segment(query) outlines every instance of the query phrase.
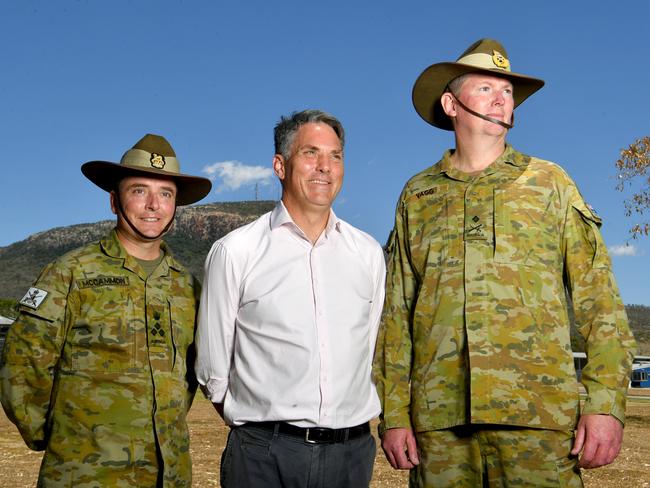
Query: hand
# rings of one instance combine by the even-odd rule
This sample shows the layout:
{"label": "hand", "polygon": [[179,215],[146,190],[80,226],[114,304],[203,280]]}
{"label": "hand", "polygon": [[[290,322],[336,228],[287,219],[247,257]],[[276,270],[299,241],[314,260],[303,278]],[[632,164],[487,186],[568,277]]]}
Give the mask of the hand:
{"label": "hand", "polygon": [[382,438],[382,447],[388,461],[394,469],[411,469],[419,464],[419,458],[417,452],[417,447],[415,437],[411,429],[403,428],[393,428],[385,431]]}
{"label": "hand", "polygon": [[581,451],[582,454],[578,465],[582,468],[588,469],[595,468],[609,464],[614,461],[620,451],[623,437],[623,426],[620,421],[611,415],[597,414],[588,414],[580,416],[576,432],[576,436],[571,454],[578,455]]}

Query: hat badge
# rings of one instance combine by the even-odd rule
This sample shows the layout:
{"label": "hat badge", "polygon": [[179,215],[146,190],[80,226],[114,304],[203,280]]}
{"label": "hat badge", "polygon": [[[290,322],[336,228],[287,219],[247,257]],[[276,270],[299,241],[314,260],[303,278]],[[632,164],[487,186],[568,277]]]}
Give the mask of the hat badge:
{"label": "hat badge", "polygon": [[151,166],[157,169],[163,169],[166,163],[164,156],[161,155],[156,153],[152,153],[151,156],[150,160]]}
{"label": "hat badge", "polygon": [[510,65],[509,60],[498,51],[497,50],[493,50],[492,60],[495,66],[502,69],[506,69],[506,70],[510,68]]}

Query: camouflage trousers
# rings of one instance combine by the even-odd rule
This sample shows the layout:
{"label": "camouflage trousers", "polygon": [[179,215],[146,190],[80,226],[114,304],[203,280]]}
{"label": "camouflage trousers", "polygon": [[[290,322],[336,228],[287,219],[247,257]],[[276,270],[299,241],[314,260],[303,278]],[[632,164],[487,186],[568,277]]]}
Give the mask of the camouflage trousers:
{"label": "camouflage trousers", "polygon": [[569,455],[573,442],[573,432],[488,425],[484,426],[468,425],[449,429],[416,433],[420,464],[410,472],[410,488],[479,487],[583,487],[576,457]]}

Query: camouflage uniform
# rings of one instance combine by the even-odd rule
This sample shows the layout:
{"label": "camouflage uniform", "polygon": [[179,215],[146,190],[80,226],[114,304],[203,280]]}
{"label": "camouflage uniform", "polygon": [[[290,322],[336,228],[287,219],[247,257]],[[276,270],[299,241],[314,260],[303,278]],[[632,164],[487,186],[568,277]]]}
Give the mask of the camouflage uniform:
{"label": "camouflage uniform", "polygon": [[573,444],[573,432],[562,430],[510,428],[504,426],[466,425],[448,429],[435,430],[417,433],[417,441],[420,464],[410,472],[410,486],[439,488],[512,487],[540,488],[545,487],[579,488],[583,486],[577,466],[577,458],[567,456]]}
{"label": "camouflage uniform", "polygon": [[412,427],[417,433],[469,424],[494,424],[566,431],[575,428],[579,407],[579,396],[570,343],[565,284],[571,293],[579,332],[586,339],[588,360],[581,379],[589,394],[582,413],[609,413],[624,422],[625,398],[634,345],[599,228],[601,221],[584,202],[571,178],[557,165],[521,154],[508,145],[501,157],[475,177],[454,169],[446,152],[441,161],[409,180],[398,201],[395,227],[390,240],[386,300],[375,356],[374,375],[383,408],[382,428]]}
{"label": "camouflage uniform", "polygon": [[138,262],[123,249],[114,231],[104,239],[71,252],[46,267],[34,286],[48,293],[40,304],[30,307],[21,302],[20,314],[7,336],[0,373],[2,384],[2,403],[8,416],[18,427],[27,445],[33,450],[45,450],[38,487],[148,486],[190,487],[191,467],[186,416],[192,400],[196,384],[188,364],[192,364],[193,339],[198,290],[194,279],[169,253],[164,244],[165,257],[148,279]]}

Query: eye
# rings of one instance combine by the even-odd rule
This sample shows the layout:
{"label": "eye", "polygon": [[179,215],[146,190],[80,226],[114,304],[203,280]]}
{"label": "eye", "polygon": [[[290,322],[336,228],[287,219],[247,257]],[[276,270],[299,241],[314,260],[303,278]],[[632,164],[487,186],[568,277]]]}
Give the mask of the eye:
{"label": "eye", "polygon": [[161,191],[161,196],[168,199],[173,198],[174,195],[173,194],[171,191],[163,191],[162,193]]}

